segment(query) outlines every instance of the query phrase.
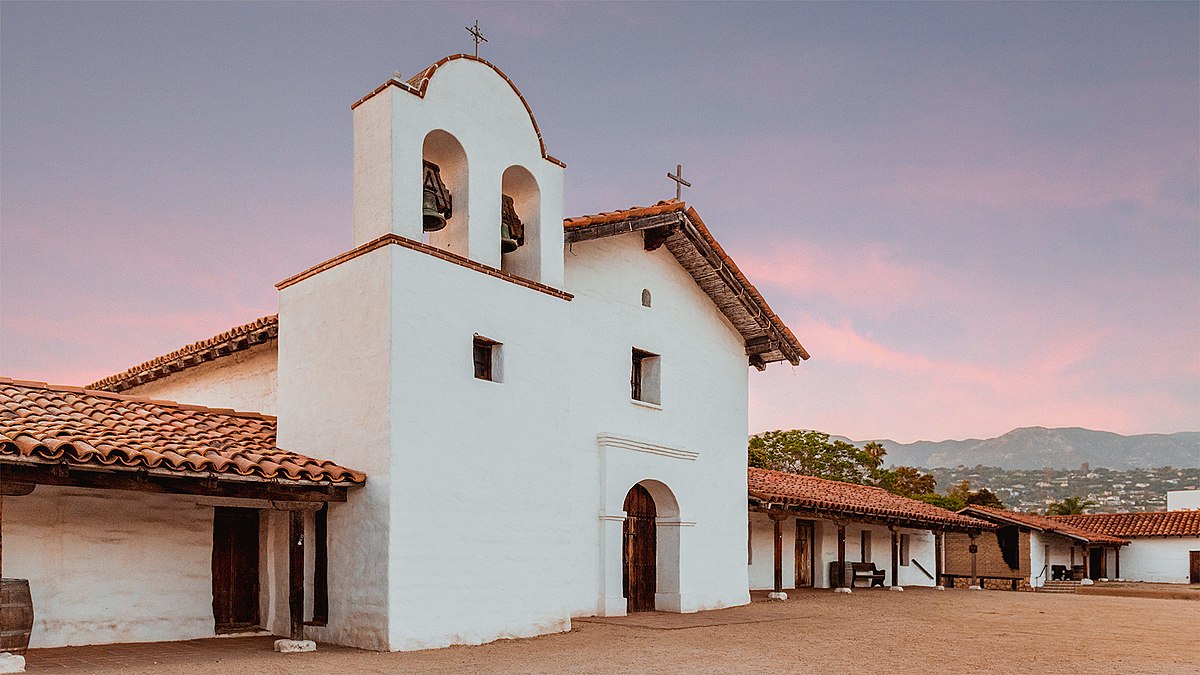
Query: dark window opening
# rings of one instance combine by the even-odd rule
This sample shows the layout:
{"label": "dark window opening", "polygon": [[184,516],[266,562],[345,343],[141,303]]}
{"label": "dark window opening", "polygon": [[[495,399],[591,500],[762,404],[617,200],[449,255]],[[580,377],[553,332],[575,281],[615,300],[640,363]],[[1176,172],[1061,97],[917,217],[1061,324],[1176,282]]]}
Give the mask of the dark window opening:
{"label": "dark window opening", "polygon": [[473,355],[474,377],[478,379],[496,382],[501,381],[498,354],[501,344],[481,336],[475,335],[473,342]]}
{"label": "dark window opening", "polygon": [[860,562],[871,562],[871,532],[868,530],[862,530],[860,534]]}
{"label": "dark window opening", "polygon": [[641,297],[641,305],[648,308],[651,307],[651,292],[647,289],[643,289]]}
{"label": "dark window opening", "polygon": [[630,385],[631,389],[631,396],[633,400],[657,404],[661,403],[660,392],[660,374],[659,369],[660,359],[659,355],[633,347]]}
{"label": "dark window opening", "polygon": [[899,534],[899,566],[909,566],[910,562],[910,535],[906,534]]}

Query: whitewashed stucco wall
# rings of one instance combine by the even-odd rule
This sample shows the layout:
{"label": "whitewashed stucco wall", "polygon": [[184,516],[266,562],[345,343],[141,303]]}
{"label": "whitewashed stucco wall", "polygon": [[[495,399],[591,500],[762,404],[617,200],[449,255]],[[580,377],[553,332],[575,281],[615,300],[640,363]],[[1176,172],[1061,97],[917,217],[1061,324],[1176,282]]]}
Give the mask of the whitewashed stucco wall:
{"label": "whitewashed stucco wall", "polygon": [[[754,590],[770,590],[773,586],[773,524],[765,514],[751,511],[749,519],[752,530],[751,539],[752,553],[749,565],[750,588]],[[931,575],[935,573],[935,541],[931,531],[900,528],[899,533],[909,535],[909,565],[899,565],[898,580],[901,586],[934,586],[934,581],[911,562],[918,561]],[[891,534],[885,526],[849,524],[846,529],[846,560],[856,562],[861,560],[861,532],[870,532],[871,549],[867,562],[874,562],[877,568],[886,570],[885,585],[891,585]],[[814,555],[817,561],[814,577],[814,587],[831,588],[829,571],[830,563],[837,560],[837,527],[831,521],[817,520],[814,535]],[[783,588],[795,588],[795,523],[793,518],[783,522]]]}
{"label": "whitewashed stucco wall", "polygon": [[[748,603],[746,568],[746,456],[748,367],[742,338],[665,248],[646,253],[640,234],[634,233],[574,244],[564,253],[568,291],[576,295],[569,307],[570,326],[563,342],[569,346],[565,374],[570,383],[570,419],[565,446],[570,451],[570,549],[578,552],[570,564],[578,569],[569,592],[574,615],[620,613],[620,520],[624,498],[633,484],[650,479],[665,486],[678,506],[678,514],[659,520],[660,557],[677,554],[669,548],[678,542],[678,598],[659,597],[664,610],[676,602],[684,612]],[[634,347],[661,355],[661,406],[650,406],[630,401],[631,354]],[[599,447],[598,434],[633,439],[672,451],[657,455],[622,443]],[[641,306],[643,288],[651,292],[651,308]],[[660,594],[664,581],[664,564],[659,565]]]}
{"label": "whitewashed stucco wall", "polygon": [[[1130,544],[1121,548],[1120,559],[1120,568],[1121,578],[1128,581],[1134,581],[1168,583],[1190,583],[1189,551],[1200,551],[1200,537],[1137,537],[1130,539]],[[1106,552],[1109,573],[1113,576],[1115,569],[1115,555],[1111,550]]]}
{"label": "whitewashed stucco wall", "polygon": [[212,526],[213,508],[198,505],[193,497],[132,492],[39,486],[32,494],[4,499],[4,575],[29,580],[35,617],[30,647],[38,647],[189,639],[214,635],[211,574]]}
{"label": "whitewashed stucco wall", "polygon": [[270,415],[276,414],[278,349],[275,340],[216,360],[200,364],[123,392],[127,394],[217,408],[229,408],[245,412],[258,412]]}

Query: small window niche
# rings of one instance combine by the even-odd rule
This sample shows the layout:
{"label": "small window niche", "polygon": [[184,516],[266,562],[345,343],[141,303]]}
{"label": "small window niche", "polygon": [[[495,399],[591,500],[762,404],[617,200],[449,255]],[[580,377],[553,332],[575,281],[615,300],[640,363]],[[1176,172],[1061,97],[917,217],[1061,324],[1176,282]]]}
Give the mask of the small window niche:
{"label": "small window niche", "polygon": [[660,355],[636,348],[632,348],[631,385],[631,400],[638,402],[651,404],[657,406],[661,405],[661,359]]}
{"label": "small window niche", "polygon": [[498,342],[476,334],[473,338],[473,358],[474,378],[494,382],[502,382],[503,369],[502,352],[502,344]]}
{"label": "small window niche", "polygon": [[646,308],[650,308],[652,304],[652,300],[651,293],[648,289],[643,289],[641,295],[641,302],[642,306]]}
{"label": "small window niche", "polygon": [[910,534],[899,534],[899,566],[909,566],[911,557],[910,556]]}

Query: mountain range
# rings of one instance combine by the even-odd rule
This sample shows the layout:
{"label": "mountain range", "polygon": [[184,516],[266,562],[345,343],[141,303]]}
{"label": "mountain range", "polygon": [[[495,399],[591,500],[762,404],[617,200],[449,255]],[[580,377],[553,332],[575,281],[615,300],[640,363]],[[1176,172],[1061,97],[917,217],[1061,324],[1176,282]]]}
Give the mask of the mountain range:
{"label": "mountain range", "polygon": [[[1179,468],[1200,467],[1200,432],[1182,432],[1167,434],[1124,435],[1081,428],[1059,428],[1027,427],[1015,429],[996,438],[934,441],[921,441],[902,443],[886,439],[878,440],[887,451],[886,465],[907,465],[927,468],[983,465],[1007,469],[1076,468],[1085,462],[1092,468],[1126,469],[1171,466]],[[855,441],[841,438],[861,447],[866,441]]]}

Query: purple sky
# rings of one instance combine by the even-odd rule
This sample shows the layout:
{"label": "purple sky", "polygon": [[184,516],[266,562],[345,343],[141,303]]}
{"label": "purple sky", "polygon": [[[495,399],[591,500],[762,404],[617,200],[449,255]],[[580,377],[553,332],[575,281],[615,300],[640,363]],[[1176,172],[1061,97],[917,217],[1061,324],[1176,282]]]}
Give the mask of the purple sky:
{"label": "purple sky", "polygon": [[1200,429],[1200,5],[1193,2],[1116,4],[328,4],[30,3],[0,2],[0,375],[79,385],[277,310],[275,282],[351,247],[352,102],[399,70],[407,77],[443,56],[471,49],[464,27],[477,18],[489,41],[480,52],[514,79],[533,108],[551,154],[566,162],[567,216],[644,204],[674,194],[663,173],[681,161],[695,187],[684,195],[814,356],[797,368],[779,364],[751,376],[751,431],[802,426],[858,438],[937,439],[996,436],[1018,425],[1083,426],[1129,434]]}

